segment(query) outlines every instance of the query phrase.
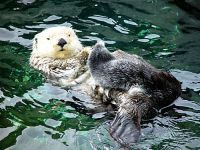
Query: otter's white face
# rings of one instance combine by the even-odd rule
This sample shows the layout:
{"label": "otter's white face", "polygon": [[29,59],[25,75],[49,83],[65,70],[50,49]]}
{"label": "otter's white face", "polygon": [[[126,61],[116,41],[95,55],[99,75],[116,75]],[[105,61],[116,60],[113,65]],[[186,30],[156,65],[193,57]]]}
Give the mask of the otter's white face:
{"label": "otter's white face", "polygon": [[70,58],[76,55],[82,50],[82,46],[80,42],[73,29],[69,27],[59,26],[58,27],[54,27],[46,29],[40,33],[36,34],[33,40],[33,53],[41,57],[61,58]]}

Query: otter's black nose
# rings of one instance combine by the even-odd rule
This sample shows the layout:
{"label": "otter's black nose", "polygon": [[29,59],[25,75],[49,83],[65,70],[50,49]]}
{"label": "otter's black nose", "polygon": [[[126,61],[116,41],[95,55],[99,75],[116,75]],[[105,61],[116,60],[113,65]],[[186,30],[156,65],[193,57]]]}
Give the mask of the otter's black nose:
{"label": "otter's black nose", "polygon": [[60,39],[59,40],[59,41],[57,45],[61,46],[63,48],[66,43],[67,45],[67,42],[62,38]]}

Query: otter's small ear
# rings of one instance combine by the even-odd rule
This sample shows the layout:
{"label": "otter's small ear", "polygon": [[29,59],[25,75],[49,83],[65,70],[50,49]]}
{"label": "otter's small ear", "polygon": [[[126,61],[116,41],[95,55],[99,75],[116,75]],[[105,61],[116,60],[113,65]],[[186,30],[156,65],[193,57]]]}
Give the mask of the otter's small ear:
{"label": "otter's small ear", "polygon": [[71,27],[69,27],[70,31],[72,34],[76,34],[75,30]]}
{"label": "otter's small ear", "polygon": [[35,36],[34,40],[37,45],[38,40],[37,36],[36,38]]}
{"label": "otter's small ear", "polygon": [[34,45],[37,45],[38,41],[38,38],[36,36],[32,39],[34,40],[32,41]]}
{"label": "otter's small ear", "polygon": [[33,39],[33,42],[37,43],[38,41],[38,39],[39,33],[35,35]]}

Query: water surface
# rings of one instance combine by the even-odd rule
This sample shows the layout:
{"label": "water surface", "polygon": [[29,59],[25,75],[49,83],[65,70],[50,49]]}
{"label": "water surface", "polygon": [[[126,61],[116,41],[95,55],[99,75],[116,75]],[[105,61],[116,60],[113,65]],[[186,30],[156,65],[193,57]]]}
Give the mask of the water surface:
{"label": "water surface", "polygon": [[171,71],[182,83],[182,88],[183,94],[174,104],[167,108],[162,110],[159,115],[151,120],[142,122],[142,131],[143,135],[139,143],[136,143],[133,149],[151,149],[155,150],[168,149],[200,149],[200,71],[200,6],[200,2],[196,0],[187,1],[169,0],[160,1],[156,0],[65,0],[58,1],[54,0],[8,0],[0,2],[0,119],[0,149],[30,150],[41,149],[77,150],[86,149],[108,149],[115,150],[121,148],[110,136],[108,132],[108,121],[113,118],[104,114],[86,115],[84,111],[80,111],[81,106],[93,107],[93,104],[88,103],[87,98],[80,96],[79,100],[73,98],[74,93],[69,92],[45,82],[44,78],[40,73],[29,66],[28,61],[31,51],[31,45],[34,35],[49,27],[60,25],[73,27],[76,31],[82,43],[87,46],[92,45],[98,40],[101,39],[105,41],[110,51],[121,49],[127,52],[137,54],[143,57],[152,64],[159,68]]}

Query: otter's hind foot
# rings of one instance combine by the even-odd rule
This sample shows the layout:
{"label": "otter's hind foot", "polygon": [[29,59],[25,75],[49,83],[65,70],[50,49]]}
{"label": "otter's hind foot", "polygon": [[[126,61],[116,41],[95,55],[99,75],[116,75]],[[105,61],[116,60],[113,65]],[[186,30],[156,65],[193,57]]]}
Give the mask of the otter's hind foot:
{"label": "otter's hind foot", "polygon": [[110,126],[110,134],[117,142],[123,146],[127,147],[131,147],[133,145],[139,140],[141,133],[140,123],[141,119],[140,115],[135,118],[133,118],[128,115],[122,114],[119,110],[115,117]]}

